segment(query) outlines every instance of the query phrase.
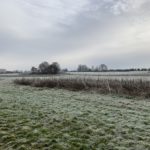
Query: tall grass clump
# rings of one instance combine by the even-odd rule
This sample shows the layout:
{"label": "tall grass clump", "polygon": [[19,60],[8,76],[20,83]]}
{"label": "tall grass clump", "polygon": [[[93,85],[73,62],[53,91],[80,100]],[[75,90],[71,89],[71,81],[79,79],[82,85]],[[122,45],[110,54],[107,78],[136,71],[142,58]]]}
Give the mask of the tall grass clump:
{"label": "tall grass clump", "polygon": [[35,87],[43,87],[56,88],[60,88],[70,90],[79,91],[84,90],[88,91],[90,90],[105,94],[111,93],[110,94],[126,95],[138,97],[142,97],[149,98],[150,96],[150,81],[145,81],[141,79],[135,80],[127,80],[121,79],[123,80],[105,79],[101,79],[83,78],[59,78],[37,79],[31,79],[23,78],[21,79],[17,79],[13,82],[16,84],[23,85],[27,85]]}

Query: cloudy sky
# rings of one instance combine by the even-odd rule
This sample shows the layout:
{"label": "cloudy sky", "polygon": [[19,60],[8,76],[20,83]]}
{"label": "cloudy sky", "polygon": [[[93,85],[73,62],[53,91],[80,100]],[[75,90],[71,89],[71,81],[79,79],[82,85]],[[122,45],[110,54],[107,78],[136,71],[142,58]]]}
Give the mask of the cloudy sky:
{"label": "cloudy sky", "polygon": [[0,68],[4,68],[12,70],[15,69],[20,69],[27,70],[45,60],[49,62],[57,61],[61,64],[62,68],[66,68],[75,69],[79,64],[96,65],[103,63],[107,64],[109,68],[120,68],[143,67],[150,67],[150,0],[0,0]]}

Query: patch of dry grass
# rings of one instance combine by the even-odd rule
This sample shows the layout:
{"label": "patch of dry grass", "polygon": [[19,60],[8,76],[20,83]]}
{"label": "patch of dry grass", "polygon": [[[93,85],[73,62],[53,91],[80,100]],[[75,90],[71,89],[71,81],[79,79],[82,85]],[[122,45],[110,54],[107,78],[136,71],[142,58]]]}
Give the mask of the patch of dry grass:
{"label": "patch of dry grass", "polygon": [[87,90],[85,91],[93,90],[99,92],[97,93],[109,94],[107,93],[112,94],[125,95],[129,96],[140,97],[149,98],[150,96],[150,81],[138,80],[123,80],[105,79],[101,79],[83,78],[51,78],[41,79],[35,78],[37,79],[31,78],[33,79],[21,78],[23,79],[18,79],[14,80],[15,83],[21,85],[27,85],[35,87],[41,87],[58,88],[76,91]]}

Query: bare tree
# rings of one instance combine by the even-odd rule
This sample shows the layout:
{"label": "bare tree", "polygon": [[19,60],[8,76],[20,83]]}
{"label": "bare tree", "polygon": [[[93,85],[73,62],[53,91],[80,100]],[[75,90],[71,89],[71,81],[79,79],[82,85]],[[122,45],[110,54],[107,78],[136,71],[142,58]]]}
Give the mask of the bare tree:
{"label": "bare tree", "polygon": [[99,71],[107,71],[108,69],[107,65],[103,64],[102,63],[99,67]]}
{"label": "bare tree", "polygon": [[77,71],[80,72],[85,72],[89,71],[89,68],[85,65],[79,65]]}
{"label": "bare tree", "polygon": [[60,71],[60,65],[56,62],[54,62],[50,65],[49,65],[47,69],[48,73],[53,74],[58,74]]}
{"label": "bare tree", "polygon": [[31,70],[32,75],[33,74],[37,74],[38,73],[38,69],[36,67],[32,67]]}
{"label": "bare tree", "polygon": [[48,73],[47,70],[48,66],[49,68],[49,63],[45,61],[46,62],[42,62],[39,66],[39,69],[40,73],[45,73],[43,74]]}

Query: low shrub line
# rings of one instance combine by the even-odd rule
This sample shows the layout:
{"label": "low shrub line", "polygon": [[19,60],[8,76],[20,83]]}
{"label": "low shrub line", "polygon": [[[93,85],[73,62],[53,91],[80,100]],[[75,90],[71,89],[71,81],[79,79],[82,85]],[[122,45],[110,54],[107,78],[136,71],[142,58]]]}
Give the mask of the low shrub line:
{"label": "low shrub line", "polygon": [[150,96],[150,81],[145,81],[140,79],[138,80],[119,80],[107,79],[103,79],[79,78],[60,78],[38,79],[33,79],[21,78],[23,79],[18,79],[14,80],[15,85],[16,84],[23,85],[27,85],[35,87],[43,87],[56,88],[60,88],[64,89],[77,91],[86,90],[93,90],[99,92],[99,93],[108,94],[108,93],[113,94],[126,95],[138,97],[142,97],[149,98]]}

